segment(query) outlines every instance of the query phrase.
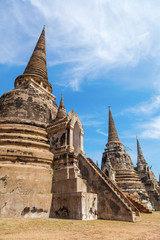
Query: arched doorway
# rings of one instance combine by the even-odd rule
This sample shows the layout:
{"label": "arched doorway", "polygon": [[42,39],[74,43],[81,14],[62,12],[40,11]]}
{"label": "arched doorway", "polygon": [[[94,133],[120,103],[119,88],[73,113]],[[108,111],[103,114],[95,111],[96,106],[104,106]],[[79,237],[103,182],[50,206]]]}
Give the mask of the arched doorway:
{"label": "arched doorway", "polygon": [[106,168],[105,170],[105,174],[109,177],[109,172]]}

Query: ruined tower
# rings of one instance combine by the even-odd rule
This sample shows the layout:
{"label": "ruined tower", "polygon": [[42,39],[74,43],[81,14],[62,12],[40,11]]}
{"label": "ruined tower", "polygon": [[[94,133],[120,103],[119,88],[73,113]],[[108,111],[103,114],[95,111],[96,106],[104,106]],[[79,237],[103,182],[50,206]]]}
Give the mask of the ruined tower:
{"label": "ruined tower", "polygon": [[77,114],[76,115],[72,109],[67,115],[64,107],[63,98],[61,98],[60,104],[56,118],[48,125],[47,129],[50,140],[51,151],[53,152],[54,156],[53,166],[54,172],[54,181],[52,186],[52,190],[54,193],[52,199],[52,217],[62,218],[89,219],[95,219],[99,218],[106,219],[115,219],[133,221],[137,221],[139,218],[139,213],[137,209],[117,187],[112,181],[110,181],[90,158],[85,158],[85,154],[83,150],[83,133],[84,135],[83,127]]}
{"label": "ruined tower", "polygon": [[145,168],[143,167],[148,165],[147,164],[143,155],[139,142],[138,137],[137,138],[137,168],[138,172],[141,168]]}
{"label": "ruined tower", "polygon": [[143,155],[139,141],[137,136],[137,168],[138,174],[141,180],[144,184],[147,192],[148,194],[153,207],[156,210],[160,210],[160,187],[154,174],[150,167],[148,165]]}
{"label": "ruined tower", "polygon": [[[65,107],[62,95],[59,108],[55,102],[55,97],[52,93],[52,87],[48,80],[46,61],[45,28],[43,29],[32,55],[23,74],[17,77],[15,81],[15,89],[3,94],[0,99],[0,217],[50,217],[91,220],[99,218],[104,219],[131,221],[136,221],[140,219],[139,211],[129,200],[126,196],[97,166],[90,158],[86,158],[83,148],[83,137],[84,133],[82,124],[78,116],[73,110],[67,113]],[[110,130],[108,147],[112,152],[112,149],[118,149],[118,154],[126,156],[117,135],[112,116],[110,111]],[[114,163],[114,159],[108,158],[108,166]],[[130,167],[132,166],[130,158],[124,165]],[[119,166],[125,161],[118,161]]]}
{"label": "ruined tower", "polygon": [[1,209],[0,213],[1,217],[5,216],[9,217],[32,216],[49,216],[50,202],[52,197],[51,193],[52,173],[51,165],[53,160],[53,154],[49,151],[50,147],[46,127],[49,122],[56,117],[58,107],[56,103],[54,102],[56,98],[52,93],[52,87],[48,80],[46,61],[45,29],[44,27],[27,66],[23,74],[17,77],[15,81],[15,89],[12,90],[2,95],[0,99],[0,180],[0,201]]}
{"label": "ruined tower", "polygon": [[137,173],[135,172],[133,164],[131,158],[128,153],[124,150],[123,145],[120,141],[118,136],[113,118],[110,107],[109,108],[109,118],[108,137],[108,141],[106,145],[107,148],[105,150],[102,157],[102,163],[101,168],[104,173],[111,179],[115,179],[116,184],[124,191],[131,194],[138,195],[142,201],[148,199],[148,195],[143,184],[144,183],[141,183],[140,179]]}

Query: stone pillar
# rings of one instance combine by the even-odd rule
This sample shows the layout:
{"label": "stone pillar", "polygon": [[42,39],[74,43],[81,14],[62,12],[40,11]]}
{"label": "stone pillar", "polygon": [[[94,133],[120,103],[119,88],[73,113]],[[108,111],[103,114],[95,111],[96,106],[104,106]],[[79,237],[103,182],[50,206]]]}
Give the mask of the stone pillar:
{"label": "stone pillar", "polygon": [[65,130],[65,146],[67,146],[67,130]]}
{"label": "stone pillar", "polygon": [[70,136],[69,141],[70,139],[69,144],[72,148],[73,146],[73,127],[70,127]]}
{"label": "stone pillar", "polygon": [[73,143],[73,128],[74,127],[70,126],[69,133],[69,148],[72,152],[74,150]]}
{"label": "stone pillar", "polygon": [[83,138],[84,132],[81,132],[80,137],[80,149],[83,153]]}
{"label": "stone pillar", "polygon": [[84,148],[83,143],[83,139],[84,131],[81,131],[80,138],[80,148],[81,154],[85,156]]}

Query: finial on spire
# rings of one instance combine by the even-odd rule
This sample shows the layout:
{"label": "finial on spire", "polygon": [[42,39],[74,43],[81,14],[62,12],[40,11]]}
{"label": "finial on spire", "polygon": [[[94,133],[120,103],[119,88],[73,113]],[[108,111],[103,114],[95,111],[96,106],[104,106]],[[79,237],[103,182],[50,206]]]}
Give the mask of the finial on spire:
{"label": "finial on spire", "polygon": [[109,120],[108,135],[108,143],[111,142],[120,142],[119,139],[116,129],[113,118],[110,107],[109,105]]}
{"label": "finial on spire", "polygon": [[61,108],[65,108],[63,100],[63,94],[61,94],[61,98],[59,107]]}
{"label": "finial on spire", "polygon": [[61,95],[61,98],[58,110],[57,117],[58,118],[62,118],[66,117],[66,111],[63,100],[63,95]]}
{"label": "finial on spire", "polygon": [[147,164],[143,155],[140,145],[139,141],[137,136],[136,135],[137,139],[137,166],[141,164]]}

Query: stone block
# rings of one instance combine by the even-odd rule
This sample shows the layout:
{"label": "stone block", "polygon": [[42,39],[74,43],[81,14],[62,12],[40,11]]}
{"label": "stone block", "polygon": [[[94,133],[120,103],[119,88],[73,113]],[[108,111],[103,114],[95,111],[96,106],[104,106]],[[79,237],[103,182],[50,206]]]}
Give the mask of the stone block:
{"label": "stone block", "polygon": [[18,217],[49,217],[50,213],[51,204],[52,198],[52,194],[28,194],[30,195],[24,194],[19,194],[15,192],[12,193],[0,194],[0,217],[13,217],[11,218]]}
{"label": "stone block", "polygon": [[37,166],[33,166],[25,164],[19,164],[1,164],[0,167],[0,217],[49,217],[50,210],[52,197],[51,191],[52,185],[52,170],[49,166],[47,167]]}
{"label": "stone block", "polygon": [[97,195],[98,194],[77,192],[78,193],[69,193],[55,194],[53,195],[52,210],[52,217],[59,218],[73,219],[82,220],[96,220],[97,218]]}

